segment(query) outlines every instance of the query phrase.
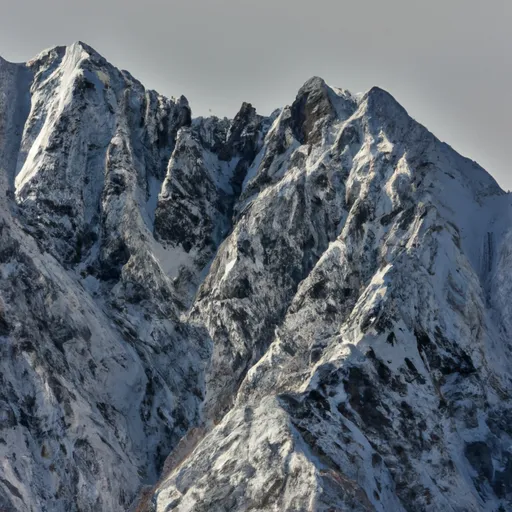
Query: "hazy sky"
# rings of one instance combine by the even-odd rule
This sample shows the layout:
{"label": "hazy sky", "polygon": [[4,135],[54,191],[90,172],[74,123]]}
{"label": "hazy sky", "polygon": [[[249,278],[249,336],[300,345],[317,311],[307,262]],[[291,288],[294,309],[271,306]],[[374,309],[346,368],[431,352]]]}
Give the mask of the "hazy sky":
{"label": "hazy sky", "polygon": [[183,94],[189,99],[194,115],[234,116],[243,101],[250,101],[263,114],[292,102],[299,87],[312,75],[322,76],[329,84],[358,92],[377,85],[389,91],[418,120],[461,153],[476,160],[492,174],[505,189],[512,189],[511,129],[512,107],[512,0],[256,0],[189,0],[171,1],[89,0],[78,2],[59,0],[0,0],[0,55],[11,61],[26,61],[45,48],[81,40],[91,45],[116,66],[128,70],[148,87],[170,96]]}

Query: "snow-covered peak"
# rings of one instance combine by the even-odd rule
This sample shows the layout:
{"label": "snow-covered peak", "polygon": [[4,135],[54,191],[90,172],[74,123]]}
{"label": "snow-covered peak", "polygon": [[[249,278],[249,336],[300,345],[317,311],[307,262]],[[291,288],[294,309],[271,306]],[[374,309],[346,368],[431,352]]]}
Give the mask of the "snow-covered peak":
{"label": "snow-covered peak", "polygon": [[0,510],[127,510],[131,507],[142,511],[243,510],[461,511],[508,510],[512,507],[511,415],[512,399],[510,332],[512,200],[480,166],[458,154],[414,120],[390,94],[376,87],[361,95],[330,86],[318,76],[306,81],[291,104],[265,118],[244,102],[234,119],[194,118],[186,97],[168,98],[149,90],[127,72],[118,70],[85,43],[51,48],[22,66],[0,61],[0,192],[5,199],[0,208]]}

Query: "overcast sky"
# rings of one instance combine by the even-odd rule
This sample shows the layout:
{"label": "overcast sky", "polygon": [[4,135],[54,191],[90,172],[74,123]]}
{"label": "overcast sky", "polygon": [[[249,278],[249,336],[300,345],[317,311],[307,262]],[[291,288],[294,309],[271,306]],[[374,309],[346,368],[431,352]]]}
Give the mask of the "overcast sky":
{"label": "overcast sky", "polygon": [[359,92],[377,85],[391,92],[410,114],[461,153],[476,160],[492,174],[505,189],[512,189],[511,129],[512,105],[512,0],[213,0],[145,1],[115,0],[90,0],[79,2],[60,0],[0,0],[0,55],[10,61],[26,61],[45,48],[81,40],[91,45],[116,66],[128,70],[148,87],[170,96],[186,95],[195,115],[234,116],[243,101],[250,101],[263,115],[292,102],[298,89],[309,76],[320,75],[331,85]]}

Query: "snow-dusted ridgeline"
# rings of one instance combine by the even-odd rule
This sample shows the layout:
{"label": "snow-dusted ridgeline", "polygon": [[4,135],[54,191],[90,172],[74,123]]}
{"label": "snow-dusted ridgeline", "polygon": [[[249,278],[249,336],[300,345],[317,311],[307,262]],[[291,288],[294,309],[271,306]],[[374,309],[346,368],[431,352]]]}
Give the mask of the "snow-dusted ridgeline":
{"label": "snow-dusted ridgeline", "polygon": [[264,118],[246,103],[233,120],[192,118],[186,98],[168,99],[146,89],[127,72],[117,70],[85,43],[50,49],[24,65],[0,61],[0,193],[6,198],[0,205],[0,508],[8,510],[96,511],[103,510],[209,511],[213,510],[496,511],[512,508],[511,310],[512,200],[481,167],[457,154],[409,116],[391,95],[375,87],[361,96],[327,86],[319,77],[307,81],[292,104]]}

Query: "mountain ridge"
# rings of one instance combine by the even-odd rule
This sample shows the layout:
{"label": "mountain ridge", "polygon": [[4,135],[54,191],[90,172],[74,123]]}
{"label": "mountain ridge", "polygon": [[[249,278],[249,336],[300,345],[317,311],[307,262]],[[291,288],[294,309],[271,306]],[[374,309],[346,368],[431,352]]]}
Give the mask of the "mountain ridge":
{"label": "mountain ridge", "polygon": [[292,104],[266,118],[245,102],[234,119],[194,118],[185,97],[169,99],[146,89],[127,72],[118,70],[84,43],[46,50],[28,63],[31,79],[15,65],[0,61],[0,135],[1,191],[8,199],[1,207],[0,332],[2,347],[0,412],[6,426],[0,432],[0,447],[4,460],[0,505],[8,510],[125,510],[136,505],[141,487],[147,485],[141,510],[440,510],[467,511],[507,509],[512,504],[511,405],[510,237],[512,199],[481,166],[461,156],[410,117],[391,95],[376,86],[361,96],[330,87],[318,76],[306,81]]}

